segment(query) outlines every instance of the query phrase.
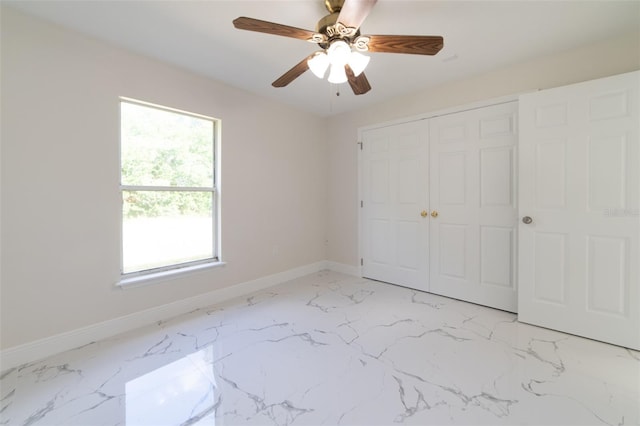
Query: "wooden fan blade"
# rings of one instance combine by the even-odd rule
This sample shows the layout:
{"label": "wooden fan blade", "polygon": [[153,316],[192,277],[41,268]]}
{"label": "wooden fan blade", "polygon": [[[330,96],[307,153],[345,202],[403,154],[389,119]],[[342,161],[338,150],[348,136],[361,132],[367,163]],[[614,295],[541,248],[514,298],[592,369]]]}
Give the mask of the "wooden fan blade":
{"label": "wooden fan blade", "polygon": [[358,29],[366,18],[377,1],[378,0],[345,0],[339,14],[337,22],[341,23],[347,27],[355,28]]}
{"label": "wooden fan blade", "polygon": [[345,65],[345,70],[348,80],[348,82],[352,89],[355,95],[359,95],[367,93],[371,88],[371,87],[363,71],[356,77],[349,64]]}
{"label": "wooden fan blade", "polygon": [[401,53],[408,54],[435,55],[443,48],[443,38],[440,36],[423,36],[401,35],[371,35],[368,44],[369,52]]}
{"label": "wooden fan blade", "polygon": [[245,30],[259,32],[305,40],[311,39],[316,33],[311,31],[294,27],[256,19],[245,17],[238,17],[233,22],[235,28]]}
{"label": "wooden fan blade", "polygon": [[315,55],[313,54],[304,59],[293,67],[272,83],[272,86],[277,87],[284,87],[286,86],[301,75],[308,70],[308,66],[307,61]]}

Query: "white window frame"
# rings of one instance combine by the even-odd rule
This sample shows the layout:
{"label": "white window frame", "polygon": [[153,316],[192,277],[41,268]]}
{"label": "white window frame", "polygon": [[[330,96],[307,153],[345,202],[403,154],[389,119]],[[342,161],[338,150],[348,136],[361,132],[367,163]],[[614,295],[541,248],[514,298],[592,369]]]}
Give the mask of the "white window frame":
{"label": "white window frame", "polygon": [[[119,151],[119,196],[122,201],[124,191],[174,191],[197,192],[210,192],[212,196],[212,230],[213,234],[212,243],[212,250],[213,256],[210,258],[174,264],[138,271],[124,273],[124,211],[122,203],[120,209],[120,279],[117,285],[121,287],[136,287],[149,284],[158,281],[162,281],[176,276],[200,271],[204,269],[225,265],[221,258],[221,226],[220,222],[221,212],[220,206],[221,154],[220,144],[221,136],[221,120],[208,116],[125,97],[119,97],[119,128],[120,132]],[[142,185],[122,185],[122,152],[121,127],[122,107],[123,103],[133,104],[211,121],[213,128],[213,181],[211,187],[150,186]]]}

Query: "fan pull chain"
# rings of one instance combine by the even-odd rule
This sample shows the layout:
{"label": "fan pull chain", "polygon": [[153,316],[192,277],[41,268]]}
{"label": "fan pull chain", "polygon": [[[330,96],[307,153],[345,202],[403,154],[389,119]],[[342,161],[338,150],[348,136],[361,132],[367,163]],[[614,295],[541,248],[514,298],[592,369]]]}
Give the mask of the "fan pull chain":
{"label": "fan pull chain", "polygon": [[328,98],[329,104],[329,109],[330,113],[333,113],[334,109],[334,99],[332,95],[334,88],[335,85],[333,83],[329,83],[329,94]]}
{"label": "fan pull chain", "polygon": [[329,83],[330,91],[332,93],[335,88],[335,96],[338,97],[340,96],[340,86],[339,84]]}

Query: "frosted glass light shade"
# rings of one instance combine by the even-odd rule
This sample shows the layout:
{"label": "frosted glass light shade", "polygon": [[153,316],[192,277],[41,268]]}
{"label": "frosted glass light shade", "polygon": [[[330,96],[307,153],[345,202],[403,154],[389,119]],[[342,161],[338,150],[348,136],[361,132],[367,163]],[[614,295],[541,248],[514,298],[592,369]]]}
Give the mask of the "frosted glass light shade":
{"label": "frosted glass light shade", "polygon": [[348,63],[353,71],[355,76],[360,75],[364,70],[370,61],[370,57],[359,53],[354,51],[350,55]]}
{"label": "frosted glass light shade", "polygon": [[313,73],[315,75],[320,79],[324,78],[326,71],[330,64],[328,56],[323,52],[317,52],[312,58],[307,61],[307,64],[309,68]]}
{"label": "frosted glass light shade", "polygon": [[347,77],[346,73],[344,69],[344,65],[340,65],[332,64],[330,70],[328,81],[334,84],[339,84],[347,82]]}
{"label": "frosted glass light shade", "polygon": [[330,47],[328,48],[327,53],[329,60],[332,65],[338,65],[343,66],[348,63],[351,53],[351,49],[347,43],[341,40],[338,40],[331,43]]}
{"label": "frosted glass light shade", "polygon": [[347,82],[348,78],[345,71],[345,65],[349,65],[355,76],[359,76],[364,70],[370,61],[370,57],[364,55],[352,50],[348,43],[342,40],[334,40],[325,52],[321,51],[314,54],[307,62],[308,68],[319,78],[323,79],[329,67],[329,71],[328,82],[335,84],[339,84]]}

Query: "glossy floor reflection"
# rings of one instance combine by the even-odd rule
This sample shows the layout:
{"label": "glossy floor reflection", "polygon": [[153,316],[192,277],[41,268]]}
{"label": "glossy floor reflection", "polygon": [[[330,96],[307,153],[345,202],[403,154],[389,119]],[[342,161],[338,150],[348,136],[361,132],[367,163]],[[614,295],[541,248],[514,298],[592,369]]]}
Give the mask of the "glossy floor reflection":
{"label": "glossy floor reflection", "polygon": [[245,424],[261,425],[522,424],[592,424],[631,425],[640,423],[640,353],[516,322],[515,315],[450,299],[327,271],[301,278],[249,296],[163,322],[1,373],[0,423],[10,425],[222,425]]}

